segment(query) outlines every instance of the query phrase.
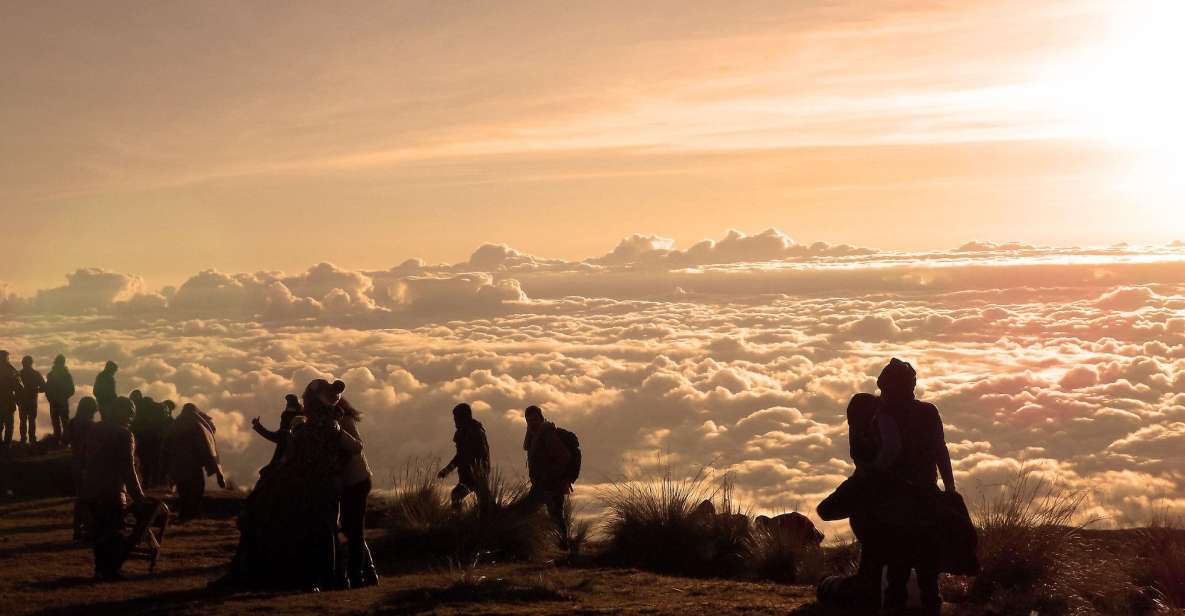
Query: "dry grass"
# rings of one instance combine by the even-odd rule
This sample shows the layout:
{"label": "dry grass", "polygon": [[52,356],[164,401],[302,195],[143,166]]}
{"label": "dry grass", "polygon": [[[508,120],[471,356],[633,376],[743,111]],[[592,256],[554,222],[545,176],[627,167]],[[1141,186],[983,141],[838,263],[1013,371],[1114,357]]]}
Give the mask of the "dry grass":
{"label": "dry grass", "polygon": [[447,489],[436,476],[437,462],[433,460],[410,461],[402,471],[390,496],[373,498],[373,526],[385,531],[373,544],[376,559],[389,563],[424,564],[473,561],[532,560],[541,557],[555,542],[555,534],[550,521],[542,512],[524,516],[510,510],[512,505],[524,496],[529,486],[521,480],[510,480],[495,469],[488,478],[494,506],[488,511],[481,511],[471,503],[457,512],[452,508]]}

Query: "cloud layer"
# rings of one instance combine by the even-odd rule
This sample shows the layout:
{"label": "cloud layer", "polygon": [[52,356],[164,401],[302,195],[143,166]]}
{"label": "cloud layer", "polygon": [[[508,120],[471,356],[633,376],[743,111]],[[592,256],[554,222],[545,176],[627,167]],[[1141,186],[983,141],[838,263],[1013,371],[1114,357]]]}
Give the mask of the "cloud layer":
{"label": "cloud layer", "polygon": [[194,402],[214,415],[232,473],[248,482],[270,452],[248,429],[251,416],[274,424],[285,395],[318,375],[346,379],[348,397],[367,413],[362,429],[382,485],[407,456],[449,456],[452,404],[469,400],[489,431],[496,461],[512,469],[522,468],[520,408],[533,403],[582,436],[588,486],[667,463],[688,467],[709,463],[734,474],[740,494],[762,509],[810,508],[850,471],[842,407],[855,391],[875,391],[875,373],[893,355],[919,366],[923,396],[942,410],[960,483],[967,492],[1001,482],[1023,465],[1091,493],[1093,510],[1115,524],[1138,524],[1156,512],[1185,513],[1185,246],[1066,249],[974,242],[945,253],[889,253],[847,246],[801,245],[774,229],[753,236],[737,232],[681,250],[660,236],[632,235],[606,254],[577,262],[538,258],[501,245],[483,245],[463,264],[432,265],[412,260],[384,271],[347,271],[323,262],[300,274],[200,272],[175,289],[149,290],[136,276],[80,269],[62,286],[19,298],[0,287],[0,344],[17,354],[32,354],[43,369],[59,351],[69,355],[79,384],[88,384],[107,358],[121,362],[120,389],[140,388],[150,395]]}

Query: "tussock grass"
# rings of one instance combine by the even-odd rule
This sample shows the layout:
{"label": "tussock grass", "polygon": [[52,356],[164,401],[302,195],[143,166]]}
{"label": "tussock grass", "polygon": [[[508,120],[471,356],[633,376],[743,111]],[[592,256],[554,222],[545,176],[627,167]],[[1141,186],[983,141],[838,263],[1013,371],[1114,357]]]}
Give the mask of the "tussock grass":
{"label": "tussock grass", "polygon": [[[823,571],[823,555],[818,546],[793,545],[778,534],[755,528],[751,516],[734,502],[731,483],[727,476],[718,479],[705,467],[688,478],[676,478],[668,466],[656,479],[614,482],[599,491],[598,496],[608,509],[603,531],[605,538],[603,559],[611,564],[638,567],[660,572],[705,577],[756,578],[803,583],[817,579]],[[707,514],[700,507],[705,501],[712,504],[713,514]]]}
{"label": "tussock grass", "polygon": [[1082,512],[1087,495],[1044,480],[1026,469],[991,496],[982,499],[975,511],[976,523],[980,530],[980,557],[982,572],[969,584],[967,599],[1002,614],[1025,614],[1033,612],[1044,615],[1097,614],[1139,614],[1148,609],[1125,564],[1099,542],[1086,538],[1085,528],[1096,520],[1083,519]]}
{"label": "tussock grass", "polygon": [[554,542],[555,534],[550,521],[541,512],[523,516],[510,508],[527,493],[526,481],[509,479],[495,468],[489,478],[493,505],[489,511],[481,511],[472,500],[458,512],[452,509],[449,496],[452,483],[446,485],[436,477],[438,460],[410,460],[396,478],[395,488],[390,495],[377,497],[373,506],[375,526],[385,531],[374,543],[375,558],[388,563],[425,562],[434,563],[515,560],[532,560],[541,557]]}
{"label": "tussock grass", "polygon": [[1133,566],[1133,574],[1138,583],[1147,588],[1149,597],[1160,608],[1185,614],[1185,526],[1180,519],[1167,516],[1156,516],[1140,534],[1137,546],[1138,551]]}

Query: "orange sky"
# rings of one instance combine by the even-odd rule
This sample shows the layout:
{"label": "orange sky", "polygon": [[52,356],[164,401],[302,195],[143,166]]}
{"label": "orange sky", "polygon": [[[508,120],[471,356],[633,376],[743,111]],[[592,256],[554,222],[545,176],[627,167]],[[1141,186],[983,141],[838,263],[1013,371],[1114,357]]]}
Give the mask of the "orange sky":
{"label": "orange sky", "polygon": [[686,244],[733,227],[754,231],[775,225],[803,241],[845,242],[887,248],[948,248],[974,238],[1078,245],[1182,240],[1182,94],[1173,63],[1185,50],[1168,29],[1183,12],[1168,0],[1116,3],[1082,0],[1047,2],[683,2],[341,3],[301,9],[288,3],[8,3],[0,24],[0,161],[0,200],[6,232],[0,279],[23,291],[59,284],[62,274],[84,265],[143,275],[152,285],[175,283],[197,270],[301,269],[323,259],[348,267],[387,267],[410,256],[456,262],[483,241],[505,242],[529,252],[568,259],[602,254],[629,232],[659,233]]}

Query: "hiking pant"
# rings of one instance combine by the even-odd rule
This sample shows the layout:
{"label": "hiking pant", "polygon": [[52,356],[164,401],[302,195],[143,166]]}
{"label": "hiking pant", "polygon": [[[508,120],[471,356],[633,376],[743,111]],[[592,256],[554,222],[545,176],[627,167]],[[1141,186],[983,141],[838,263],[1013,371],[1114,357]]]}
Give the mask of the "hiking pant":
{"label": "hiking pant", "polygon": [[569,489],[567,485],[557,488],[548,488],[533,483],[528,493],[517,505],[524,512],[528,514],[533,513],[542,506],[546,506],[549,515],[561,537],[566,537],[566,531],[564,521],[564,506]]}
{"label": "hiking pant", "polygon": [[907,600],[907,588],[911,570],[916,572],[921,601],[928,615],[936,615],[940,613],[942,602],[938,584],[940,563],[940,556],[935,532],[927,532],[903,538],[898,545],[899,551],[889,559],[884,604],[887,609],[903,609]]}
{"label": "hiking pant", "polygon": [[453,488],[450,494],[452,505],[454,509],[459,509],[464,499],[471,493],[475,494],[478,505],[480,511],[488,511],[492,500],[492,496],[489,490],[488,484],[484,481],[474,478],[474,481],[465,481],[464,479]]}
{"label": "hiking pant", "polygon": [[22,443],[27,441],[31,443],[36,441],[36,419],[38,408],[36,401],[29,403],[24,403],[19,405],[20,426],[20,435]]}
{"label": "hiking pant", "polygon": [[51,422],[55,438],[60,446],[63,441],[63,436],[67,428],[66,427],[69,421],[69,400],[61,400],[59,401],[50,401],[49,407],[51,418]]}
{"label": "hiking pant", "polygon": [[94,544],[94,559],[95,575],[103,579],[118,575],[127,555],[126,541],[123,532],[124,523],[123,506],[117,501],[100,501],[92,500],[87,503],[91,514],[92,532]]}
{"label": "hiking pant", "polygon": [[347,575],[351,589],[378,582],[369,548],[365,540],[365,518],[368,496],[372,488],[372,483],[370,479],[365,480],[343,489],[340,501],[340,509],[342,532],[346,535],[348,548]]}
{"label": "hiking pant", "polygon": [[177,507],[179,520],[187,520],[198,517],[202,498],[205,490],[205,477],[200,475],[196,477],[175,481],[178,498]]}

